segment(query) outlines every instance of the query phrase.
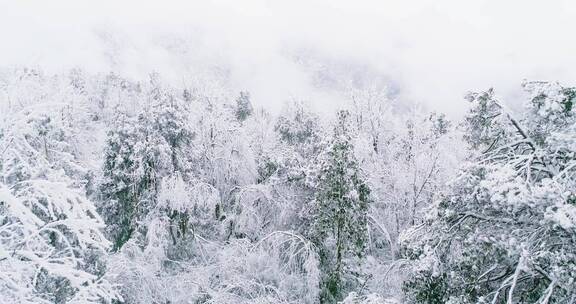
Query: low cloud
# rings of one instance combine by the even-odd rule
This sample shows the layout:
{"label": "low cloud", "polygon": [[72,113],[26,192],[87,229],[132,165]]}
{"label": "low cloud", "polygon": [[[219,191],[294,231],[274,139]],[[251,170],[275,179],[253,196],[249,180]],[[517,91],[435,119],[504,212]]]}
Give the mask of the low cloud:
{"label": "low cloud", "polygon": [[174,82],[185,82],[197,75],[211,75],[232,90],[250,89],[255,102],[275,110],[288,98],[302,98],[316,100],[318,106],[324,108],[345,102],[339,93],[348,85],[385,85],[400,101],[423,103],[432,109],[459,116],[465,108],[462,96],[468,91],[495,87],[504,98],[513,99],[517,97],[522,79],[557,80],[572,86],[576,77],[576,41],[569,32],[576,27],[576,5],[568,1],[498,1],[494,0],[474,1],[362,1],[320,0],[269,1],[261,0],[237,1],[227,0],[197,1],[95,1],[89,4],[78,1],[29,1],[0,2],[0,66],[33,65],[55,72],[79,66],[94,72],[116,71],[133,78],[144,77],[151,71],[158,71]]}

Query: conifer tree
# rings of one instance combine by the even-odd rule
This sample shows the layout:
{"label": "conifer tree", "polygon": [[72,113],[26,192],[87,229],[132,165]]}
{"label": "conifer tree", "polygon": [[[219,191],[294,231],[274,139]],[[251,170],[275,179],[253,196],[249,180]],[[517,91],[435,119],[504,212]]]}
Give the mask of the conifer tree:
{"label": "conifer tree", "polygon": [[[115,241],[114,249],[118,249],[131,238],[138,225],[157,204],[157,195],[163,178],[179,172],[182,176],[186,177],[186,173],[190,173],[191,167],[190,158],[193,133],[186,120],[187,109],[184,105],[182,100],[175,98],[158,84],[154,77],[151,82],[152,87],[149,93],[150,106],[139,113],[137,119],[121,113],[116,120],[116,126],[109,132],[106,146],[103,172],[104,180],[100,188],[103,193],[101,211],[105,216],[109,224],[108,228]],[[182,216],[172,210],[168,210],[174,218]]]}
{"label": "conifer tree", "polygon": [[135,222],[138,216],[142,191],[144,190],[147,178],[143,174],[147,170],[140,170],[136,167],[138,162],[136,151],[136,146],[143,138],[138,129],[137,121],[120,112],[117,117],[114,130],[109,131],[105,147],[103,172],[104,180],[100,186],[101,198],[102,202],[99,206],[99,210],[107,223],[107,229],[114,243],[114,250],[119,249],[131,236],[135,227]]}
{"label": "conifer tree", "polygon": [[359,274],[355,268],[358,259],[363,257],[367,240],[367,212],[370,201],[370,190],[362,178],[362,174],[354,156],[349,127],[349,113],[345,111],[338,112],[338,117],[331,142],[324,154],[320,166],[318,179],[315,215],[314,216],[314,239],[319,249],[320,261],[320,266],[323,272],[321,302],[326,303],[333,303],[339,300],[357,284]]}
{"label": "conifer tree", "polygon": [[239,96],[236,100],[236,111],[235,113],[236,117],[239,121],[243,121],[247,119],[253,112],[253,107],[250,100],[250,96],[249,92],[245,91],[241,91]]}

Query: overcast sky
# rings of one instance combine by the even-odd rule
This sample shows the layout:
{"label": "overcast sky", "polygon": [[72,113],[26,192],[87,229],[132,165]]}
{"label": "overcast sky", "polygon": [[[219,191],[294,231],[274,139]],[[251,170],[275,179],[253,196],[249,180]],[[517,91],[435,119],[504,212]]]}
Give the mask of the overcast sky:
{"label": "overcast sky", "polygon": [[91,1],[0,0],[0,66],[26,65],[39,66],[52,73],[79,66],[94,72],[114,70],[130,77],[140,78],[154,69],[174,81],[183,81],[194,73],[208,70],[225,75],[232,87],[251,91],[256,103],[276,108],[288,97],[295,97],[321,100],[320,106],[326,107],[337,100],[330,92],[330,86],[339,86],[341,80],[353,75],[365,82],[386,83],[401,101],[420,102],[433,109],[457,115],[464,109],[463,95],[468,91],[494,87],[505,98],[516,99],[521,80],[557,80],[569,85],[576,85],[576,1],[488,0],[422,0],[418,1],[356,0],[280,0],[134,1],[107,0]]}

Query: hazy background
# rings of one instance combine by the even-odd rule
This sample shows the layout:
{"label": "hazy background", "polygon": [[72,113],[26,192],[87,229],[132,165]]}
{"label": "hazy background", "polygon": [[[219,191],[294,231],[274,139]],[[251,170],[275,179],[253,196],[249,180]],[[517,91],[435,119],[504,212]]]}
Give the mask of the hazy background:
{"label": "hazy background", "polygon": [[132,78],[144,78],[152,71],[159,72],[176,84],[185,84],[196,77],[211,78],[236,90],[249,89],[255,103],[277,110],[286,99],[291,97],[311,99],[321,108],[332,108],[342,102],[342,92],[349,87],[388,87],[389,92],[403,102],[418,102],[453,116],[461,114],[465,106],[462,97],[468,90],[479,90],[494,86],[503,97],[512,100],[518,97],[521,80],[558,80],[567,85],[576,85],[576,1],[488,0],[397,1],[377,0],[280,0],[134,1],[64,1],[0,0],[0,66],[28,65],[40,67],[50,72],[58,72],[74,67],[83,67],[92,72],[114,71]]}

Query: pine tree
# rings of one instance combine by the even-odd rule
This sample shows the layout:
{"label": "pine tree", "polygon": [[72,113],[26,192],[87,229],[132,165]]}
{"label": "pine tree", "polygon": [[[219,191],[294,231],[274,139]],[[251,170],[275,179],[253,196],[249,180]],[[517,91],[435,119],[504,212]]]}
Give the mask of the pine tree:
{"label": "pine tree", "polygon": [[348,121],[350,114],[346,111],[339,112],[332,140],[324,155],[320,167],[318,181],[317,204],[314,217],[315,234],[313,237],[319,249],[320,255],[320,266],[323,271],[322,292],[321,299],[322,303],[332,303],[342,299],[345,294],[357,284],[358,274],[355,268],[355,262],[364,255],[367,239],[367,212],[370,201],[370,190],[362,179],[362,174],[354,157]]}
{"label": "pine tree", "polygon": [[[188,110],[182,100],[175,98],[168,92],[153,78],[149,96],[150,106],[142,110],[136,119],[120,112],[115,122],[116,126],[109,132],[106,146],[103,172],[104,180],[101,186],[102,198],[101,212],[103,212],[109,224],[108,228],[115,241],[114,249],[120,249],[124,243],[132,237],[133,233],[138,227],[138,223],[145,219],[146,215],[156,207],[158,194],[162,179],[173,174],[178,173],[185,177],[191,171],[191,158],[193,133],[187,122],[187,116]],[[171,217],[176,218],[185,217],[172,210],[165,210],[172,213]]]}
{"label": "pine tree", "polygon": [[137,165],[142,162],[138,159],[136,147],[139,142],[143,141],[143,137],[138,128],[137,120],[121,113],[117,117],[114,129],[109,132],[105,146],[103,172],[104,180],[100,186],[101,198],[102,202],[99,206],[99,210],[107,223],[107,229],[114,243],[114,250],[118,250],[131,237],[136,225],[136,220],[141,217],[142,209],[140,204],[142,193],[145,188],[148,177],[144,176],[146,169],[138,170]]}
{"label": "pine tree", "polygon": [[236,111],[235,113],[236,117],[239,121],[243,121],[247,119],[248,117],[252,115],[253,111],[253,107],[250,100],[250,96],[249,92],[245,91],[241,91],[239,96],[236,100]]}

